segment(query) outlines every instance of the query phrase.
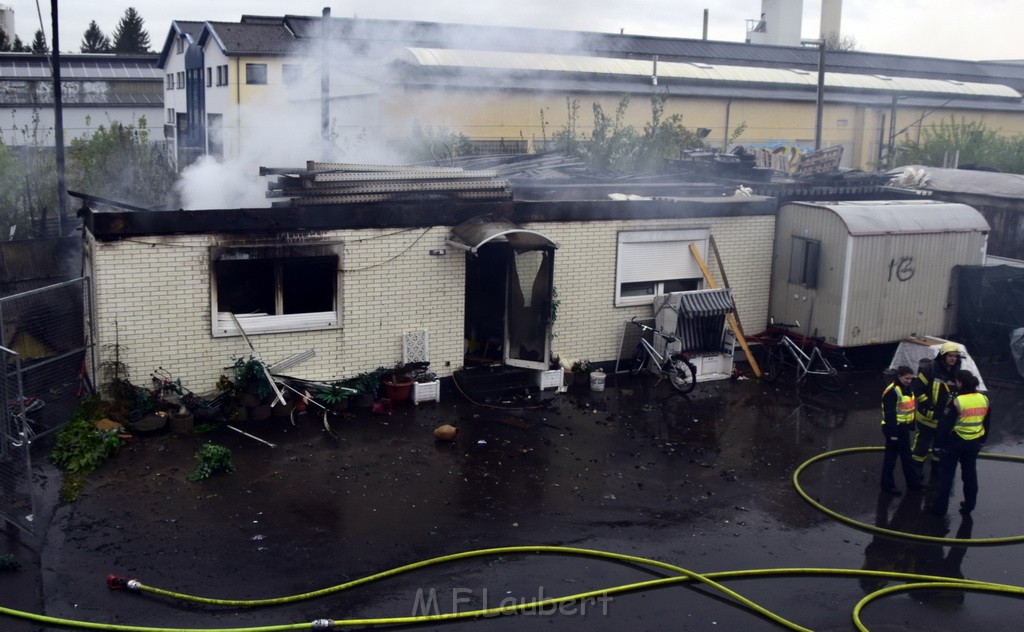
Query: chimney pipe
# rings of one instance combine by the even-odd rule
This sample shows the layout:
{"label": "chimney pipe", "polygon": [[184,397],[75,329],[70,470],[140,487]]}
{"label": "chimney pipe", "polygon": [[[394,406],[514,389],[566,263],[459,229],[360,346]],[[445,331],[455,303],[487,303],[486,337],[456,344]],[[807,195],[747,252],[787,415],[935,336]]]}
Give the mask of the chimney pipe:
{"label": "chimney pipe", "polygon": [[702,39],[706,41],[708,38],[709,11],[709,9],[704,9],[703,14],[703,34]]}

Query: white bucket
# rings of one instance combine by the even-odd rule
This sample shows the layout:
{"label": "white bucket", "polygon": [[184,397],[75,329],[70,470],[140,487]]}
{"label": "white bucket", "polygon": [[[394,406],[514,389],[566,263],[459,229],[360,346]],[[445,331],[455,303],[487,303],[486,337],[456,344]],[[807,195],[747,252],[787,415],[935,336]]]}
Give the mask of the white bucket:
{"label": "white bucket", "polygon": [[605,386],[605,382],[606,374],[600,371],[595,371],[590,373],[590,383],[591,391],[599,392],[604,390]]}

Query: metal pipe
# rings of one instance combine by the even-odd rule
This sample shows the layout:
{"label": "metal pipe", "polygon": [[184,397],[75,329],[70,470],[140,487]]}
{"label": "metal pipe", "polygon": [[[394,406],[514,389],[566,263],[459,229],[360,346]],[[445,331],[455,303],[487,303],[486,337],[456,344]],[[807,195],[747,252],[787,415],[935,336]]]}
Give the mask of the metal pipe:
{"label": "metal pipe", "polygon": [[707,41],[708,37],[709,13],[709,9],[704,9],[703,14],[703,30],[702,39]]}

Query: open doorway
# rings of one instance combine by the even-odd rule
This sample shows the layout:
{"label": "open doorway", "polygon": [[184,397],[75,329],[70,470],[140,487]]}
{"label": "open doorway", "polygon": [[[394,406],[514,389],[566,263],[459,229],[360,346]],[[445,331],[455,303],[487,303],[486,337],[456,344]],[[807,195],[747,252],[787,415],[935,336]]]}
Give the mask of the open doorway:
{"label": "open doorway", "polygon": [[553,248],[518,251],[507,242],[496,242],[484,245],[474,254],[467,254],[466,273],[466,301],[464,325],[467,344],[466,365],[498,364],[542,370],[548,368],[550,349],[553,263]]}

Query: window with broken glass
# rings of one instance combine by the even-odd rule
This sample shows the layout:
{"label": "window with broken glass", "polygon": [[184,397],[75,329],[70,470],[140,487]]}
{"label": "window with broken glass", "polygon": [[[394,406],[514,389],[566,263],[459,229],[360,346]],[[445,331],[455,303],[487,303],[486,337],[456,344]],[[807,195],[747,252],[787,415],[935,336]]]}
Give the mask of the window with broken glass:
{"label": "window with broken glass", "polygon": [[302,254],[299,247],[256,247],[236,249],[214,249],[212,255],[212,298],[215,317],[213,327],[215,336],[239,335],[230,314],[235,314],[246,333],[300,331],[333,328],[339,326],[339,256],[331,248],[315,247],[307,254]]}
{"label": "window with broken glass", "polygon": [[705,229],[686,229],[684,230],[634,231],[619,232],[618,239],[615,306],[626,306],[652,304],[654,296],[672,292],[700,289],[703,284],[703,275],[688,246],[695,243],[702,257],[706,256],[709,231]]}

